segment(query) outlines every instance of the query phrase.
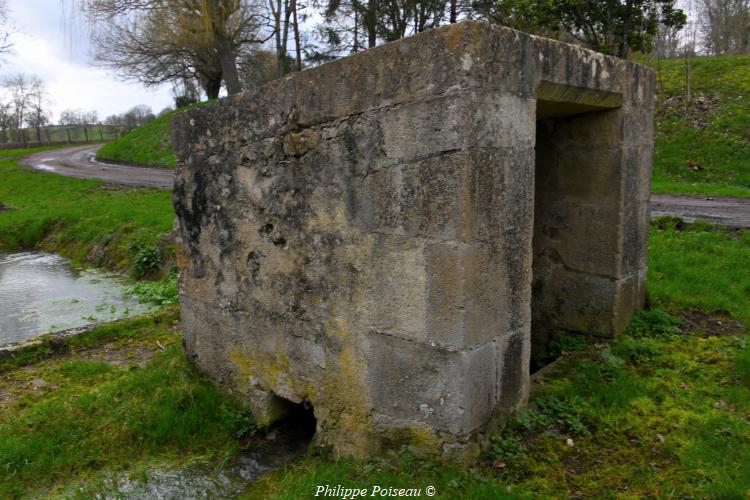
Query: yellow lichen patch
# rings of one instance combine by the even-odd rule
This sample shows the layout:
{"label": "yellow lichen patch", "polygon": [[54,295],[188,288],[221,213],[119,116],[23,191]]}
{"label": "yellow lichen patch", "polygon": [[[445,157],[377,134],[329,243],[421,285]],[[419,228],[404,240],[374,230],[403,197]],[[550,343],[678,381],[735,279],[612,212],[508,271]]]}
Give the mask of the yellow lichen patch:
{"label": "yellow lichen patch", "polygon": [[450,52],[455,52],[460,48],[463,41],[464,35],[467,28],[464,26],[469,26],[468,22],[467,24],[457,25],[453,27],[449,30],[443,32],[446,39],[446,46]]}
{"label": "yellow lichen patch", "polygon": [[390,430],[386,433],[384,440],[388,446],[399,448],[406,445],[415,455],[425,458],[435,458],[440,456],[443,441],[432,431],[425,427],[404,427]]}
{"label": "yellow lichen patch", "polygon": [[306,129],[299,132],[291,132],[286,135],[283,140],[283,148],[286,155],[291,156],[300,157],[317,146],[320,141],[320,133],[311,129]]}
{"label": "yellow lichen patch", "polygon": [[268,390],[273,390],[283,385],[288,385],[289,361],[286,355],[283,351],[279,351],[275,357],[266,357],[251,355],[234,347],[230,347],[228,354],[229,358],[236,368],[237,380],[237,387],[243,392],[247,392],[252,386],[259,385]]}
{"label": "yellow lichen patch", "polygon": [[333,443],[340,453],[356,456],[365,456],[372,447],[371,439],[372,427],[370,406],[365,378],[366,364],[353,347],[353,342],[347,319],[334,315],[329,322],[327,334],[343,344],[342,350],[331,360],[325,372],[322,386],[324,403],[328,411],[326,426],[336,429],[336,443]]}

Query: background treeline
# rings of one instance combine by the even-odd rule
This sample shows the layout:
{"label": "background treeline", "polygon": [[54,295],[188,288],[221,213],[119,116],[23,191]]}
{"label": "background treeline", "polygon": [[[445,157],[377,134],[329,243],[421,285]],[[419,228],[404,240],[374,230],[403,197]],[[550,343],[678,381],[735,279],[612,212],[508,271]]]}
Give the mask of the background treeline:
{"label": "background treeline", "polygon": [[203,96],[216,98],[222,87],[232,94],[313,65],[363,50],[432,28],[469,19],[479,19],[585,46],[612,55],[631,58],[634,53],[665,58],[699,54],[719,55],[748,53],[750,49],[750,0],[341,0],[70,0],[89,23],[95,63],[114,70],[121,78],[149,85],[172,84],[178,105],[198,100]]}
{"label": "background treeline", "polygon": [[[135,128],[154,120],[156,116],[148,106],[138,105],[123,113],[106,117],[101,119],[96,111],[91,110],[69,109],[62,111],[56,123],[52,121],[51,100],[43,81],[35,75],[16,74],[2,80],[0,90],[0,148],[5,149],[19,147],[97,142],[102,142],[118,138]],[[165,108],[160,114],[169,112],[172,108]]]}
{"label": "background treeline", "polygon": [[[300,70],[432,28],[469,19],[479,19],[576,44],[619,57],[686,58],[686,87],[690,87],[689,57],[697,55],[733,55],[750,53],[750,0],[286,0],[63,0],[87,21],[94,63],[112,70],[122,79],[150,86],[171,85],[176,109],[203,99],[217,98],[223,89],[230,95]],[[137,107],[121,115],[102,118],[91,112],[68,109],[53,126],[44,84],[34,76],[17,75],[3,80],[4,96],[0,101],[0,143],[42,143],[110,140],[153,118],[153,112]]]}

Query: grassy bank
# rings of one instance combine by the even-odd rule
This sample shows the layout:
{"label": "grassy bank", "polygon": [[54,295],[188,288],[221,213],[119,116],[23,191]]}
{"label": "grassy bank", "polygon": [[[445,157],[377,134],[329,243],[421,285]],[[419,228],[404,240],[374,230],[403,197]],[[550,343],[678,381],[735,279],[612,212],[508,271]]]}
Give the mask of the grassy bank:
{"label": "grassy bank", "polygon": [[98,151],[97,157],[103,160],[113,161],[128,164],[160,168],[174,168],[176,159],[172,147],[172,120],[175,114],[192,108],[206,105],[214,101],[208,101],[191,105],[171,112],[159,117],[146,125],[134,129],[122,137],[106,144]]}
{"label": "grassy bank", "polygon": [[657,132],[655,149],[653,188],[655,192],[688,193],[727,196],[750,197],[750,56],[699,57],[691,60],[691,80],[692,100],[689,106],[686,101],[686,65],[684,60],[671,60],[654,62],[650,65],[656,70],[660,90],[656,126]]}
{"label": "grassy bank", "polygon": [[171,137],[171,120],[176,111],[164,115],[143,126],[134,129],[119,139],[106,144],[96,153],[99,159],[149,167],[174,168],[175,158],[172,148]]}
{"label": "grassy bank", "polygon": [[17,165],[18,158],[39,150],[0,151],[0,202],[9,208],[0,211],[0,251],[14,251],[36,249],[59,253],[82,263],[87,263],[112,270],[148,274],[172,259],[173,249],[168,237],[172,229],[173,213],[170,192],[165,190],[123,188],[106,185],[99,181],[75,179],[26,169]]}
{"label": "grassy bank", "polygon": [[0,374],[0,497],[49,496],[64,489],[71,482],[83,484],[100,480],[102,470],[112,473],[129,469],[151,461],[178,462],[187,457],[201,456],[212,461],[232,455],[237,445],[236,436],[253,426],[249,414],[210,385],[204,377],[189,366],[181,349],[176,310],[168,309],[150,316],[127,320],[101,328],[71,342],[72,355],[48,359]]}
{"label": "grassy bank", "polygon": [[[750,320],[750,232],[729,231],[705,225],[684,226],[665,219],[652,226],[649,294],[652,304],[661,308],[638,314],[628,332],[611,345],[589,343],[584,339],[573,339],[557,347],[568,356],[535,386],[531,407],[517,416],[501,435],[493,436],[491,449],[474,468],[464,471],[415,457],[407,446],[371,461],[337,460],[325,455],[311,455],[292,467],[274,472],[242,494],[244,498],[312,498],[318,485],[413,487],[435,486],[439,498],[634,497],[668,497],[745,498],[750,490],[750,344],[739,320]],[[140,470],[154,463],[183,463],[198,458],[220,463],[243,444],[236,436],[253,427],[246,412],[217,392],[184,361],[174,310],[148,318],[130,320],[95,331],[73,347],[74,356],[48,359],[24,367],[8,366],[0,384],[0,393],[12,395],[9,403],[0,400],[0,463],[11,465],[0,471],[0,494],[68,492],[71,485],[85,485],[87,494],[106,489],[102,478]]]}

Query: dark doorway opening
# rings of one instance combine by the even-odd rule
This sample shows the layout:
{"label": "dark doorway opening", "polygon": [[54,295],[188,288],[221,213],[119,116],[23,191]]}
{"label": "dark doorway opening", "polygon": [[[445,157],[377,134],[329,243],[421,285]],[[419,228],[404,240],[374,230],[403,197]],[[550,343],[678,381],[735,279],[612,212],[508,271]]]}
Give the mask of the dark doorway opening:
{"label": "dark doorway opening", "polygon": [[616,152],[619,137],[610,137],[608,125],[617,121],[619,111],[611,108],[604,109],[574,102],[563,103],[540,99],[537,103],[535,151],[535,174],[531,317],[531,373],[539,370],[576,346],[583,346],[593,337],[604,337],[612,313],[603,299],[602,282],[608,282],[604,262],[614,254],[616,229],[607,217],[611,203],[608,193],[617,189]]}

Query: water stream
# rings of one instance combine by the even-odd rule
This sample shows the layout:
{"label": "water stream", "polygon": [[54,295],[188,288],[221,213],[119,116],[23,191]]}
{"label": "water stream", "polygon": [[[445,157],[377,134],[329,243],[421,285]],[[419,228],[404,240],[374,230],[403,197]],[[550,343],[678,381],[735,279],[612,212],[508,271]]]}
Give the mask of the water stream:
{"label": "water stream", "polygon": [[123,317],[147,312],[151,307],[139,303],[137,299],[126,295],[127,286],[121,278],[97,271],[74,269],[66,259],[54,254],[25,252],[13,254],[0,254],[0,346],[27,340],[46,333],[84,326],[88,324],[118,319]]}
{"label": "water stream", "polygon": [[[127,284],[121,278],[97,271],[74,269],[66,259],[51,253],[28,253],[0,254],[0,346],[24,341],[43,334],[143,313],[151,309],[126,294]],[[130,474],[118,474],[106,489],[97,498],[118,498],[139,499],[227,498],[234,497],[266,473],[284,466],[305,454],[315,431],[315,421],[311,410],[300,409],[275,427],[269,434],[255,436],[246,450],[241,452],[227,464],[219,465],[198,462],[186,467],[154,467],[133,478]]]}

